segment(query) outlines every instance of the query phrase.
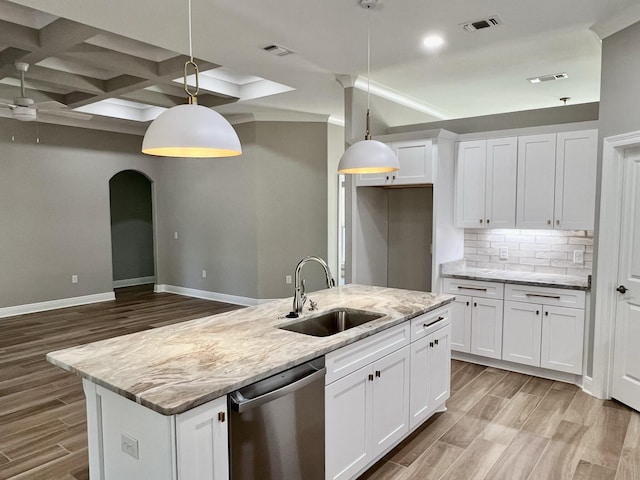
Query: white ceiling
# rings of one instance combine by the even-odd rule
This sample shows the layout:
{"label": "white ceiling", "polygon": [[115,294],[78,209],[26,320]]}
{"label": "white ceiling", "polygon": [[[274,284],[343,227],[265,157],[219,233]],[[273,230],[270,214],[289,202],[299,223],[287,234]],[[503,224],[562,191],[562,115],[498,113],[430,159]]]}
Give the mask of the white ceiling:
{"label": "white ceiling", "polygon": [[[640,20],[640,0],[460,0],[455,2],[440,0],[382,0],[371,14],[371,79],[379,88],[411,100],[424,108],[404,120],[402,115],[390,115],[389,126],[438,118],[456,118],[561,105],[559,97],[571,97],[570,104],[599,101],[601,42],[590,28],[594,25],[627,25]],[[257,76],[295,89],[259,98],[248,97],[214,107],[225,115],[252,113],[281,115],[303,113],[343,120],[343,88],[336,80],[337,75],[366,76],[366,29],[368,12],[360,7],[358,0],[279,0],[271,3],[257,0],[192,0],[194,56],[225,68],[224,79]],[[0,18],[38,29],[61,17],[98,29],[90,39],[83,40],[86,45],[115,49],[154,62],[163,62],[178,53],[188,54],[187,0],[109,0],[12,0],[0,0]],[[49,57],[41,64],[101,79],[113,75],[113,64],[102,72],[99,65],[85,64],[81,54],[65,58]],[[498,14],[504,25],[470,34],[460,24]],[[445,38],[445,45],[439,52],[429,52],[420,46],[423,36],[437,32]],[[569,79],[533,85],[525,80],[530,77],[566,71]],[[262,47],[275,43],[293,50],[295,54],[280,58],[262,51]],[[0,32],[0,63],[7,43]],[[436,117],[423,112],[431,109],[440,112]]]}

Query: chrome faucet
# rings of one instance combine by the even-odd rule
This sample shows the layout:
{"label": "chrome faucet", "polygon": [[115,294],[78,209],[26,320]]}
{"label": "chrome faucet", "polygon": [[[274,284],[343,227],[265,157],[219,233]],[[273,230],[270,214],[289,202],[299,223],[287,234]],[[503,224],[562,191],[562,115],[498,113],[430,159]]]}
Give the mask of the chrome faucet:
{"label": "chrome faucet", "polygon": [[300,275],[302,267],[307,263],[313,261],[320,264],[324,270],[326,279],[327,288],[335,287],[335,281],[326,262],[322,258],[315,256],[307,256],[298,263],[295,270],[295,289],[293,303],[293,311],[287,316],[291,318],[296,318],[301,314],[307,298],[305,291],[305,284],[304,280],[301,280]]}

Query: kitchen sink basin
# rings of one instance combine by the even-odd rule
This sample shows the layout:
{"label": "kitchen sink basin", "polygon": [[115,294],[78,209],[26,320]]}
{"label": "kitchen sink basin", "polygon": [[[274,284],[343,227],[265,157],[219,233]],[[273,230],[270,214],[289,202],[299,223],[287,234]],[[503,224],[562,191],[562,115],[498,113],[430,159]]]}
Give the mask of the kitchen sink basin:
{"label": "kitchen sink basin", "polygon": [[328,311],[317,316],[309,317],[287,325],[279,327],[281,329],[304,334],[312,336],[321,337],[329,336],[369,322],[376,319],[383,317],[384,315],[377,313],[351,309],[340,308]]}

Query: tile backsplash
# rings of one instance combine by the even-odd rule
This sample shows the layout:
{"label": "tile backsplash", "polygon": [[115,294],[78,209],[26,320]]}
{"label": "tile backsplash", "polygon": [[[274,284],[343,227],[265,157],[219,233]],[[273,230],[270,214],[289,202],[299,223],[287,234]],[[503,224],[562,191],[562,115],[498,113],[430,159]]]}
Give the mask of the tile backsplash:
{"label": "tile backsplash", "polygon": [[[556,230],[480,229],[465,229],[464,240],[464,255],[467,266],[474,267],[544,273],[550,273],[585,276],[592,273],[593,253],[593,231],[577,230],[572,231]],[[574,263],[574,251],[582,252],[584,264]],[[499,258],[500,250],[506,246],[508,258],[503,260]]]}

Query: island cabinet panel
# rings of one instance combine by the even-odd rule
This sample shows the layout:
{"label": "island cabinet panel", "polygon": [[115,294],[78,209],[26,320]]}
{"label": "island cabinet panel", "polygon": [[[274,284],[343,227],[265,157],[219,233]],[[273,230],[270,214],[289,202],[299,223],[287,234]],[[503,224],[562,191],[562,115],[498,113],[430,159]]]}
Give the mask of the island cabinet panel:
{"label": "island cabinet panel", "polygon": [[225,396],[217,399],[176,416],[177,460],[178,480],[200,480],[229,479],[228,444],[228,423],[227,400]]}
{"label": "island cabinet panel", "polygon": [[460,352],[471,353],[471,305],[472,297],[464,295],[457,295],[451,305],[451,349]]}
{"label": "island cabinet panel", "polygon": [[91,480],[120,480],[125,479],[148,480],[229,480],[228,456],[227,409],[226,397],[222,397],[178,415],[165,416],[99,386],[85,379],[83,383],[87,401],[87,421],[89,444],[89,467]]}
{"label": "island cabinet panel", "polygon": [[542,307],[539,305],[521,302],[517,302],[505,301],[504,309],[503,342],[503,359],[513,362],[535,366],[540,366],[540,348],[542,325]]}

